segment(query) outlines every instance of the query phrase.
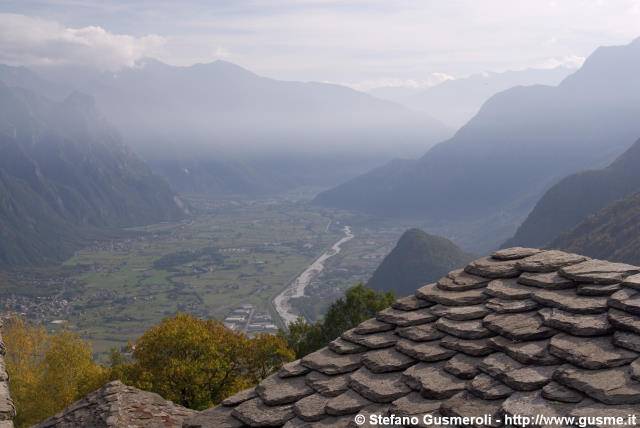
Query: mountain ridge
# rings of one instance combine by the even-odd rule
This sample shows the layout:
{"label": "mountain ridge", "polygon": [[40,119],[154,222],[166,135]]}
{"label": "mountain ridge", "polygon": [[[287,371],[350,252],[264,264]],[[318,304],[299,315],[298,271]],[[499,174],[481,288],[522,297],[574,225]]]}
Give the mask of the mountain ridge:
{"label": "mountain ridge", "polygon": [[561,180],[547,191],[537,203],[529,215],[516,231],[515,235],[504,243],[502,247],[521,246],[543,246],[560,234],[573,228],[586,218],[615,201],[625,197],[640,188],[640,138],[628,149],[609,165],[602,169],[582,171],[568,176]]}
{"label": "mountain ridge", "polygon": [[102,229],[146,224],[168,219],[178,219],[183,215],[168,184],[158,177],[123,144],[116,130],[102,118],[91,97],[78,93],[71,94],[65,101],[56,103],[25,89],[10,87],[0,82],[0,148],[3,155],[0,159],[0,237],[0,265],[40,264],[55,263],[69,256],[87,236]]}
{"label": "mountain ridge", "polygon": [[[495,247],[472,247],[474,252],[486,252],[498,246],[512,234],[544,192],[558,180],[570,173],[607,164],[626,149],[628,144],[640,135],[640,85],[634,76],[640,73],[640,43],[635,42],[622,47],[601,48],[599,52],[607,52],[607,64],[601,65],[602,53],[586,61],[583,67],[556,87],[538,85],[512,88],[495,95],[486,102],[477,115],[450,139],[434,146],[412,166],[390,178],[380,173],[385,167],[380,168],[377,175],[365,174],[318,195],[314,202],[327,206],[356,209],[372,214],[394,217],[418,218],[431,221],[478,221],[478,228],[466,239],[471,241],[487,227],[486,219],[498,212],[504,220],[505,227],[496,233]],[[601,68],[617,70],[619,64],[631,69],[621,73],[615,70],[610,75],[620,77],[614,86],[609,84],[608,76],[599,74]],[[364,199],[368,204],[357,205]]]}
{"label": "mountain ridge", "polygon": [[573,228],[561,234],[548,244],[547,248],[554,248],[574,252],[579,252],[588,256],[617,262],[633,264],[640,264],[640,190],[616,201],[588,217]]}
{"label": "mountain ridge", "polygon": [[[425,114],[347,87],[328,83],[283,81],[260,76],[235,64],[221,61],[177,68],[152,59],[143,59],[136,67],[123,69],[116,73],[98,72],[82,68],[34,68],[40,80],[23,78],[24,82],[43,88],[49,82],[58,86],[91,94],[107,118],[120,130],[128,145],[158,173],[167,179],[181,193],[192,193],[204,190],[214,196],[239,194],[260,195],[288,192],[300,182],[315,188],[329,188],[398,156],[415,156],[452,134],[452,130]],[[243,184],[229,187],[233,181]],[[0,81],[4,71],[0,67]],[[11,70],[5,67],[5,75]]]}

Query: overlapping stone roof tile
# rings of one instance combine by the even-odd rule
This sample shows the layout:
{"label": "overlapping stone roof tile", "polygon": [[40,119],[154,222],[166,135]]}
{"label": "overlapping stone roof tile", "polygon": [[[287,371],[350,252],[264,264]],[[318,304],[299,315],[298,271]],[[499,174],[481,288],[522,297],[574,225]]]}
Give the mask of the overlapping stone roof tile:
{"label": "overlapping stone roof tile", "polygon": [[384,415],[494,416],[493,426],[504,415],[536,416],[624,416],[638,411],[640,396],[640,267],[595,260],[576,254],[524,248],[499,250],[491,256],[471,262],[465,269],[453,271],[436,283],[420,287],[414,295],[402,298],[370,320],[347,332],[329,346],[288,365],[280,372],[264,380],[256,389],[241,393],[187,421],[185,428],[233,426],[340,427],[353,426],[356,413]]}

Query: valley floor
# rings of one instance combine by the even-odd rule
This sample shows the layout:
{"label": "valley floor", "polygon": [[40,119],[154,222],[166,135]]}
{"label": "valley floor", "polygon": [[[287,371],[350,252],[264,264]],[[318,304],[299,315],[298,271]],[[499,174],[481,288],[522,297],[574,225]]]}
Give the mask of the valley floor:
{"label": "valley floor", "polygon": [[[329,304],[350,286],[367,280],[385,255],[391,250],[407,225],[284,199],[212,201],[194,198],[191,202],[198,214],[182,222],[157,224],[131,229],[131,238],[98,242],[78,252],[60,267],[19,272],[0,273],[0,281],[13,284],[0,292],[0,305],[56,329],[65,324],[93,343],[98,358],[103,359],[111,347],[120,347],[140,336],[143,332],[178,311],[223,320],[229,327],[249,333],[272,332],[283,325],[272,301],[322,255],[333,254],[323,260],[324,268],[307,279],[304,293],[287,299],[292,313],[300,313],[312,320],[320,316]],[[354,238],[345,240],[345,225],[350,225]],[[340,251],[330,250],[340,240]]]}

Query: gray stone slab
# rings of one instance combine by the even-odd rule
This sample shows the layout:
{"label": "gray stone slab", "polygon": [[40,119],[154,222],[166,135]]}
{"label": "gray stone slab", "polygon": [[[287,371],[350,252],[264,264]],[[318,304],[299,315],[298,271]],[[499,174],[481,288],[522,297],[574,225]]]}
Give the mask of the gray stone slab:
{"label": "gray stone slab", "polygon": [[563,361],[552,355],[548,351],[549,339],[537,341],[523,342],[515,341],[502,337],[489,338],[491,345],[495,349],[501,351],[522,364],[526,364],[547,366],[560,364]]}
{"label": "gray stone slab", "polygon": [[[516,392],[506,399],[502,404],[502,409],[505,414],[514,417],[520,416],[529,418],[534,422],[539,415],[543,415],[548,418],[559,417],[565,416],[574,405],[570,404],[566,404],[559,402],[554,402],[544,399],[541,395],[541,391],[534,391],[530,392]],[[555,424],[542,424],[541,427],[548,428],[560,428]]]}
{"label": "gray stone slab", "polygon": [[430,308],[431,313],[439,317],[460,321],[464,321],[482,318],[492,312],[484,305],[458,306],[447,306],[438,304]]}
{"label": "gray stone slab", "polygon": [[254,388],[249,388],[235,394],[227,398],[220,403],[224,406],[235,406],[243,402],[256,397],[257,395]]}
{"label": "gray stone slab", "polygon": [[[593,400],[585,399],[580,405],[570,410],[568,414],[569,417],[582,418],[586,421],[592,421],[588,428],[621,428],[622,426],[631,427],[636,427],[640,426],[640,421],[637,415],[638,412],[637,407],[630,405],[610,405],[599,403]],[[630,415],[636,415],[636,423],[632,425],[627,425]],[[621,425],[617,423],[609,423],[613,420],[619,420],[624,421],[625,425]]]}
{"label": "gray stone slab", "polygon": [[362,360],[363,364],[371,371],[374,373],[383,373],[403,370],[416,363],[416,361],[412,358],[404,354],[399,352],[393,348],[385,348],[387,349],[375,350],[370,351],[363,355]]}
{"label": "gray stone slab", "polygon": [[633,333],[620,331],[616,331],[612,338],[612,343],[617,346],[633,351],[640,353],[640,335]]}
{"label": "gray stone slab", "polygon": [[485,357],[478,365],[478,369],[482,372],[492,377],[497,378],[507,372],[519,369],[525,366],[507,355],[503,353],[498,352]]}
{"label": "gray stone slab", "polygon": [[555,271],[563,267],[572,265],[583,262],[589,258],[581,255],[554,250],[550,250],[548,251],[544,251],[522,260],[516,262],[516,267],[522,271],[527,272],[537,272],[546,273]]}
{"label": "gray stone slab", "polygon": [[397,329],[396,332],[398,336],[415,341],[430,341],[439,339],[445,336],[445,333],[437,329],[434,324],[422,324],[424,325],[406,327]]}
{"label": "gray stone slab", "polygon": [[321,372],[328,375],[332,375],[354,371],[361,366],[361,356],[358,354],[349,354],[341,355],[334,352],[327,348],[323,348],[320,350],[312,353],[304,357],[301,361],[302,364],[307,367]]}
{"label": "gray stone slab", "polygon": [[453,271],[448,274],[437,282],[438,288],[450,291],[463,291],[485,287],[488,283],[490,279],[479,276],[470,274],[461,269],[459,270]]}
{"label": "gray stone slab", "polygon": [[405,297],[401,298],[392,303],[391,307],[397,309],[406,311],[419,309],[428,307],[433,305],[434,303],[422,299],[418,299],[415,295]]}
{"label": "gray stone slab", "polygon": [[401,338],[396,345],[396,349],[400,352],[418,360],[428,362],[433,362],[447,359],[453,356],[456,352],[453,350],[442,347],[438,342],[415,342]]}
{"label": "gray stone slab", "polygon": [[403,372],[381,373],[374,373],[365,367],[361,368],[350,376],[349,387],[357,392],[362,396],[373,402],[380,403],[389,403],[411,392],[409,386],[402,380]]}
{"label": "gray stone slab", "polygon": [[499,260],[513,260],[522,259],[540,253],[542,250],[535,248],[517,247],[513,247],[495,251],[491,255],[492,258]]}
{"label": "gray stone slab", "polygon": [[374,318],[361,322],[353,331],[358,334],[368,334],[392,330],[396,327],[392,324],[380,321]]}
{"label": "gray stone slab", "polygon": [[567,403],[579,403],[584,399],[584,395],[578,391],[567,387],[556,382],[552,381],[543,387],[541,393],[542,397],[548,400],[557,401]]}
{"label": "gray stone slab", "polygon": [[304,421],[312,422],[320,420],[326,416],[325,409],[330,398],[321,395],[317,393],[306,397],[296,402],[294,406],[294,410],[297,416]]}
{"label": "gray stone slab", "polygon": [[597,336],[609,334],[612,330],[606,313],[589,315],[569,313],[555,308],[543,308],[539,312],[543,319],[543,324],[550,327],[569,333],[575,336]]}
{"label": "gray stone slab", "polygon": [[440,344],[443,348],[445,348],[461,352],[467,355],[476,357],[485,356],[495,351],[490,342],[491,339],[477,339],[473,340],[467,339],[462,339],[452,336],[448,336],[441,339]]}
{"label": "gray stone slab", "polygon": [[416,292],[416,297],[426,300],[448,306],[467,306],[481,304],[489,297],[483,293],[483,289],[475,289],[459,292],[442,290],[437,287],[436,284],[430,284],[420,288]]}
{"label": "gray stone slab", "polygon": [[268,406],[262,402],[260,398],[254,398],[240,404],[232,410],[232,416],[236,418],[245,424],[252,427],[272,427],[281,426],[295,416],[293,405]]}
{"label": "gray stone slab", "polygon": [[548,352],[576,366],[592,370],[616,367],[628,364],[638,357],[638,353],[633,352],[613,345],[610,337],[594,337],[587,340],[577,337],[565,334],[558,334],[551,339]]}
{"label": "gray stone slab", "polygon": [[591,296],[608,296],[622,289],[622,285],[619,283],[607,285],[595,284],[579,284],[575,290],[576,294],[580,295]]}
{"label": "gray stone slab", "polygon": [[522,391],[530,391],[537,390],[549,383],[556,368],[556,366],[528,366],[518,369],[504,372],[496,377],[501,381],[515,390]]}
{"label": "gray stone slab", "polygon": [[394,331],[390,331],[368,334],[362,335],[355,333],[355,329],[352,329],[345,332],[341,335],[341,338],[348,341],[365,347],[371,349],[378,349],[392,346],[397,342],[398,336],[394,334]]}
{"label": "gray stone slab", "polygon": [[444,332],[456,337],[464,339],[479,339],[494,336],[495,334],[493,331],[489,330],[483,325],[483,321],[481,319],[465,321],[456,321],[444,318],[440,318],[435,324],[435,327]]}
{"label": "gray stone slab", "polygon": [[506,398],[514,392],[511,388],[494,378],[485,374],[478,374],[467,386],[467,390],[478,397],[487,400],[494,400]]}
{"label": "gray stone slab", "polygon": [[625,278],[625,279],[622,283],[624,286],[638,290],[640,290],[640,274],[635,274]]}
{"label": "gray stone slab", "polygon": [[349,389],[344,393],[329,400],[326,406],[325,410],[328,415],[339,416],[353,414],[357,413],[361,409],[372,404],[372,402],[363,397],[354,390]]}
{"label": "gray stone slab", "polygon": [[[241,421],[232,416],[233,409],[231,407],[217,406],[212,408],[204,410],[192,416],[185,419],[182,424],[182,428],[239,428],[245,426]],[[151,426],[151,421],[147,420],[146,423]],[[165,422],[165,426],[170,427],[169,423]],[[6,427],[7,428],[13,427],[12,425]],[[4,428],[4,426],[0,425],[0,427]]]}
{"label": "gray stone slab", "polygon": [[388,308],[381,311],[376,315],[376,319],[383,322],[396,325],[402,327],[423,324],[435,321],[438,317],[432,314],[428,308],[419,309],[411,311],[405,311],[392,308]]}
{"label": "gray stone slab", "polygon": [[527,312],[538,308],[539,304],[532,299],[516,300],[510,300],[498,298],[493,298],[488,300],[485,305],[487,309],[499,314],[510,313],[516,313]]}
{"label": "gray stone slab", "polygon": [[611,369],[597,370],[590,370],[578,369],[570,365],[566,365],[558,369],[554,374],[554,380],[559,383],[582,392],[594,399],[603,403],[615,405],[620,404],[640,404],[640,383],[636,382],[630,378],[628,367],[619,367]]}
{"label": "gray stone slab", "polygon": [[264,379],[256,386],[255,390],[265,404],[272,406],[291,403],[296,401],[308,395],[314,394],[314,390],[307,385],[303,376],[287,378],[282,378],[275,374]]}
{"label": "gray stone slab", "polygon": [[442,403],[440,411],[443,416],[456,417],[481,418],[486,417],[490,424],[476,424],[475,427],[494,427],[502,425],[498,421],[500,413],[500,403],[495,401],[481,399],[466,391],[459,393]]}
{"label": "gray stone slab", "polygon": [[404,416],[432,414],[437,413],[441,404],[441,400],[429,400],[421,396],[419,392],[412,392],[392,402],[392,403],[389,413]]}
{"label": "gray stone slab", "polygon": [[334,352],[338,354],[355,354],[364,352],[369,349],[365,347],[352,342],[347,341],[341,338],[338,338],[328,344],[328,348]]}
{"label": "gray stone slab", "polygon": [[444,364],[443,369],[450,374],[462,379],[473,379],[477,375],[479,371],[477,367],[481,360],[477,357],[473,357],[462,354],[456,354]]}
{"label": "gray stone slab", "polygon": [[640,315],[640,292],[633,289],[626,288],[621,290],[620,290],[609,297],[608,304],[609,306],[636,315]]}
{"label": "gray stone slab", "polygon": [[313,389],[324,396],[331,397],[337,396],[345,392],[348,388],[349,375],[347,374],[330,376],[319,372],[310,372],[305,378],[305,382]]}
{"label": "gray stone slab", "polygon": [[529,313],[503,314],[494,314],[486,316],[483,321],[486,328],[512,340],[525,341],[537,340],[547,338],[555,334],[556,330],[543,325],[543,319],[534,311]]}
{"label": "gray stone slab", "polygon": [[530,272],[523,272],[518,278],[518,282],[525,285],[546,289],[568,289],[575,288],[578,284],[574,281],[559,275],[556,271],[553,272],[544,273]]}
{"label": "gray stone slab", "polygon": [[464,271],[470,274],[492,279],[517,277],[522,272],[517,266],[518,260],[512,260],[502,261],[489,257],[485,257],[472,262],[464,268]]}
{"label": "gray stone slab", "polygon": [[458,378],[444,371],[440,365],[435,366],[431,364],[420,363],[407,369],[403,374],[404,382],[412,388],[419,391],[423,397],[430,399],[445,399],[450,397],[461,391],[465,390],[467,381]]}
{"label": "gray stone slab", "polygon": [[580,314],[594,314],[603,313],[608,310],[607,297],[601,297],[579,296],[575,294],[572,290],[545,290],[541,289],[532,294],[532,299],[544,306],[557,308],[569,312]]}
{"label": "gray stone slab", "polygon": [[520,284],[516,278],[510,279],[498,279],[490,282],[484,292],[493,297],[510,300],[521,300],[529,298],[536,289],[529,286]]}
{"label": "gray stone slab", "polygon": [[303,375],[309,372],[311,370],[300,363],[300,360],[297,360],[286,364],[282,366],[278,372],[278,376],[282,378],[292,377],[297,376]]}
{"label": "gray stone slab", "polygon": [[633,332],[640,335],[640,316],[633,315],[623,311],[615,309],[608,310],[608,319],[611,325],[612,325],[617,329]]}
{"label": "gray stone slab", "polygon": [[630,265],[621,263],[616,263],[600,260],[588,260],[588,261],[570,266],[565,267],[559,270],[559,274],[575,281],[580,282],[602,284],[610,284],[622,282],[626,278],[632,275],[640,273],[640,267]]}

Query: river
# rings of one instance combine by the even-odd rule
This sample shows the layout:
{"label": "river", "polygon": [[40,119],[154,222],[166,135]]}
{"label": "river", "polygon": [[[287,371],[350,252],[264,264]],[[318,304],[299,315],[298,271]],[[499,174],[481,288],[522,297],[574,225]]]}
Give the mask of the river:
{"label": "river", "polygon": [[338,241],[328,250],[315,260],[310,266],[291,282],[289,286],[282,291],[273,301],[275,308],[283,322],[287,325],[296,320],[299,314],[293,309],[290,303],[290,299],[304,296],[306,288],[314,277],[320,274],[324,268],[324,264],[326,260],[340,253],[343,244],[354,238],[354,236],[349,226],[345,226],[343,229],[345,236]]}

